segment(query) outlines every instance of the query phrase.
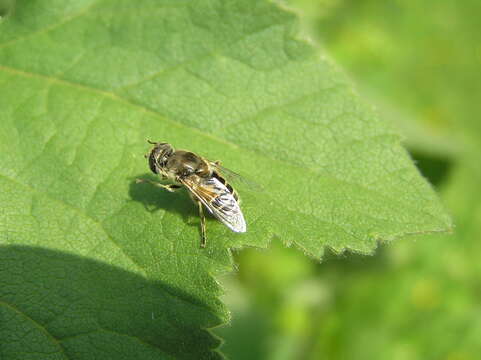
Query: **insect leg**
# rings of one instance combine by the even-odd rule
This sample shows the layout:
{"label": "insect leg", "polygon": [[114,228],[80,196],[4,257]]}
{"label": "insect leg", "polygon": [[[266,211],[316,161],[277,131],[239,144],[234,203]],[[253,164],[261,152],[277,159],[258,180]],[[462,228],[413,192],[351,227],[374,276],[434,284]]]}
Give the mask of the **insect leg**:
{"label": "insect leg", "polygon": [[164,189],[170,192],[173,192],[181,188],[182,186],[174,184],[171,184],[165,185],[158,182],[153,181],[144,179],[136,179],[136,183],[148,183],[153,185]]}
{"label": "insect leg", "polygon": [[203,210],[203,206],[201,202],[197,200],[196,201],[198,205],[200,218],[201,222],[201,248],[205,248],[206,246],[206,229],[205,216]]}

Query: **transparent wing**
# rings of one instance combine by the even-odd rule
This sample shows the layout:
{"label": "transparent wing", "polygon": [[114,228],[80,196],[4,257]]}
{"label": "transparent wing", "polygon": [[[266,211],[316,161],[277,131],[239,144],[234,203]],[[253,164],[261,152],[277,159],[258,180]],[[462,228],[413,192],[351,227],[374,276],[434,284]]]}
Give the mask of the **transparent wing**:
{"label": "transparent wing", "polygon": [[217,162],[210,162],[210,164],[213,168],[230,181],[234,182],[232,183],[242,184],[246,186],[251,190],[256,191],[262,191],[264,190],[262,186],[254,181],[243,176],[221,165]]}
{"label": "transparent wing", "polygon": [[241,210],[238,203],[228,188],[215,177],[209,178],[202,178],[195,176],[191,176],[180,180],[182,184],[188,188],[205,206],[215,217],[234,232],[246,232],[246,224]]}

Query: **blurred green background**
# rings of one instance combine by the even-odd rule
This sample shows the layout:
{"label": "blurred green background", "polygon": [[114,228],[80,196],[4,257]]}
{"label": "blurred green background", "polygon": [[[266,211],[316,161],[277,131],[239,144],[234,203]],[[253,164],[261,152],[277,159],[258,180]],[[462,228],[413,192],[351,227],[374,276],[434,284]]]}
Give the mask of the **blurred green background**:
{"label": "blurred green background", "polygon": [[435,187],[457,226],[453,235],[427,235],[408,238],[389,244],[381,244],[374,256],[363,256],[350,253],[337,254],[327,253],[321,264],[304,256],[298,250],[284,247],[274,240],[269,251],[247,249],[235,255],[239,270],[236,274],[226,276],[222,281],[227,291],[224,299],[232,311],[232,325],[213,331],[227,341],[221,350],[231,359],[433,359],[457,360],[479,359],[481,355],[481,123],[481,0],[289,0],[280,3],[300,13],[304,33],[325,48],[330,55],[351,77],[362,97],[377,108],[378,113],[401,131],[408,148],[422,173]]}

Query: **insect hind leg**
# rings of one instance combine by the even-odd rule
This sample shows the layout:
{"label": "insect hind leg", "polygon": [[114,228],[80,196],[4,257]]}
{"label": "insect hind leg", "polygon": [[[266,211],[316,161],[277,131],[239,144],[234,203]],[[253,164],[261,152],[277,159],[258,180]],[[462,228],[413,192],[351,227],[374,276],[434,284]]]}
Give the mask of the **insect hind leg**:
{"label": "insect hind leg", "polygon": [[203,209],[203,205],[200,201],[196,200],[195,200],[198,206],[199,210],[199,214],[201,222],[201,245],[200,243],[201,248],[205,248],[206,246],[206,222],[205,215]]}

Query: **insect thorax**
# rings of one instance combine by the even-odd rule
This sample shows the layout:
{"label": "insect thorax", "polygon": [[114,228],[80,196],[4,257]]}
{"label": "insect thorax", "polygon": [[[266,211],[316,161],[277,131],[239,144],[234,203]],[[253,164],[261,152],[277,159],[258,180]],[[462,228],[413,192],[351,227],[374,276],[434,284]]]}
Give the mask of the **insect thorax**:
{"label": "insect thorax", "polygon": [[201,177],[207,177],[212,175],[212,171],[208,163],[204,159],[197,155],[193,153],[182,150],[178,150],[173,153],[169,158],[165,166],[165,171],[171,177],[185,177],[190,175],[195,174]]}

